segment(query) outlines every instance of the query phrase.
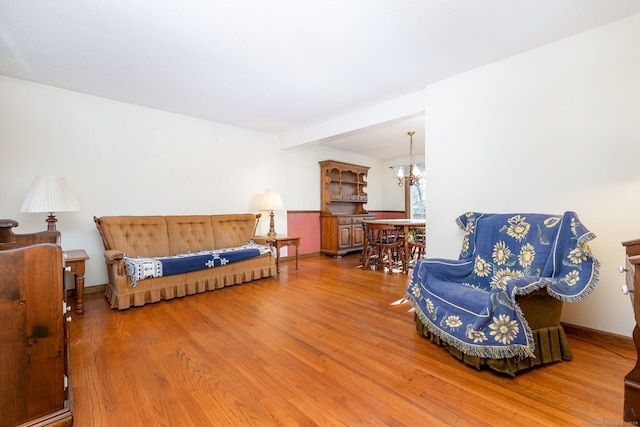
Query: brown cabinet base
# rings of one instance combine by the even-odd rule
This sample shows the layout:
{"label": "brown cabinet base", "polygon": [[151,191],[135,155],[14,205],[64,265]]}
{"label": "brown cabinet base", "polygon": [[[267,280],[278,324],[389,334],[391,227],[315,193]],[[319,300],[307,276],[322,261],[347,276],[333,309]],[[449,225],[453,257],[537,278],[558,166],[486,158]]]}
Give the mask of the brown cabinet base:
{"label": "brown cabinet base", "polygon": [[73,425],[73,421],[72,412],[70,407],[66,407],[65,409],[52,413],[40,418],[32,420],[17,427],[45,427],[43,426],[52,427],[69,427]]}
{"label": "brown cabinet base", "polygon": [[364,243],[364,234],[363,221],[376,219],[374,214],[367,215],[325,215],[321,216],[321,228],[322,232],[321,241],[321,253],[327,255],[340,257],[350,252],[361,251]]}
{"label": "brown cabinet base", "polygon": [[638,325],[640,317],[640,283],[640,239],[621,243],[626,248],[628,284],[630,296],[632,299],[636,324],[633,331],[633,338],[638,355],[635,366],[626,376],[624,380],[624,408],[623,417],[624,421],[636,424],[640,422],[640,329]]}

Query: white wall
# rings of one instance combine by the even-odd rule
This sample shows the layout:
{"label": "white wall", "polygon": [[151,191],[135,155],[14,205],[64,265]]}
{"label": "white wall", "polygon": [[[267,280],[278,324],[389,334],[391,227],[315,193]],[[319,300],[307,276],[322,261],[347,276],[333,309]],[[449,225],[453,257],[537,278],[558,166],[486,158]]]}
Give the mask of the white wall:
{"label": "white wall", "polygon": [[[278,139],[273,136],[202,120],[118,102],[0,76],[0,218],[10,218],[19,221],[18,234],[44,230],[46,214],[19,213],[19,208],[35,176],[42,175],[61,175],[66,177],[82,208],[79,212],[59,213],[57,226],[62,233],[62,249],[85,248],[91,258],[87,265],[86,286],[105,284],[107,280],[102,244],[92,219],[93,216],[136,214],[197,214],[257,212],[261,194],[268,188],[278,188],[288,210],[320,210],[319,160],[332,159],[371,166],[369,181],[370,208],[384,209],[381,160],[316,146],[281,151]],[[276,231],[286,233],[285,211],[276,214]],[[269,228],[263,222],[260,227],[265,231]]]}
{"label": "white wall", "polygon": [[562,321],[623,335],[631,335],[634,321],[629,299],[619,291],[624,280],[616,268],[625,262],[621,241],[640,238],[640,196],[640,16],[631,17],[426,87],[426,153],[429,256],[457,257],[462,237],[453,219],[465,211],[560,213],[567,210],[575,210],[585,225],[598,236],[590,245],[595,255],[602,263],[599,286],[585,301],[565,305]]}

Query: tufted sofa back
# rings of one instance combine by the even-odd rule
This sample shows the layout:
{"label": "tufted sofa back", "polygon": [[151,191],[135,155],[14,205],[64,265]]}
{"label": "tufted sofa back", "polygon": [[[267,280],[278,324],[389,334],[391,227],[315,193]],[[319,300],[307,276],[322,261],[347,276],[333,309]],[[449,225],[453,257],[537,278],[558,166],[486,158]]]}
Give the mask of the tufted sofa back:
{"label": "tufted sofa back", "polygon": [[224,215],[150,216],[113,216],[93,217],[102,238],[105,250],[118,250],[131,257],[154,257],[219,248],[234,247],[247,242],[253,238],[259,215],[253,214],[228,214]]}
{"label": "tufted sofa back", "polygon": [[132,257],[150,257],[167,255],[169,251],[169,245],[166,222],[163,216],[120,216],[106,217],[94,218],[94,220],[102,237],[105,250],[119,250]]}
{"label": "tufted sofa back", "polygon": [[222,215],[212,215],[211,218],[214,239],[216,243],[216,248],[222,248],[235,247],[247,242],[254,237],[258,217],[254,214],[224,214]]}
{"label": "tufted sofa back", "polygon": [[167,224],[169,239],[169,248],[170,254],[176,254],[206,250],[216,248],[212,230],[210,216],[188,215],[190,216],[169,216],[165,217]]}

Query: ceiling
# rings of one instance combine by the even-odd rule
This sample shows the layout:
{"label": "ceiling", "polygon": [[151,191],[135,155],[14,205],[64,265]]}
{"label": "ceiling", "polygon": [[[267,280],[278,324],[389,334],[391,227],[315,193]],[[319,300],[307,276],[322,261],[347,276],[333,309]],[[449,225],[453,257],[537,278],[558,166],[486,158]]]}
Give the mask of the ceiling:
{"label": "ceiling", "polygon": [[[425,85],[640,12],[640,0],[546,0],[524,1],[502,0],[275,0],[170,0],[0,0],[0,74],[84,93],[278,135],[326,122],[423,89]],[[386,159],[408,155],[408,130],[417,131],[414,138],[424,140],[424,117],[413,117],[409,122],[375,126],[368,130],[328,138],[321,144]]]}

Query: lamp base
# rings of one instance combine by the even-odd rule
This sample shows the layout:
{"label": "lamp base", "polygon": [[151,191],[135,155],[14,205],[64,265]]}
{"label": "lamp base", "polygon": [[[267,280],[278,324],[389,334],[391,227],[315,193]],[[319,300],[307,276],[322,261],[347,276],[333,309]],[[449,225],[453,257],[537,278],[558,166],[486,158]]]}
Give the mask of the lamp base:
{"label": "lamp base", "polygon": [[270,212],[270,228],[268,234],[267,232],[267,237],[268,237],[272,238],[277,236],[274,225],[274,212],[272,209]]}
{"label": "lamp base", "polygon": [[47,224],[48,224],[47,229],[47,231],[57,231],[56,229],[56,225],[57,219],[54,214],[53,212],[50,212],[46,220]]}

